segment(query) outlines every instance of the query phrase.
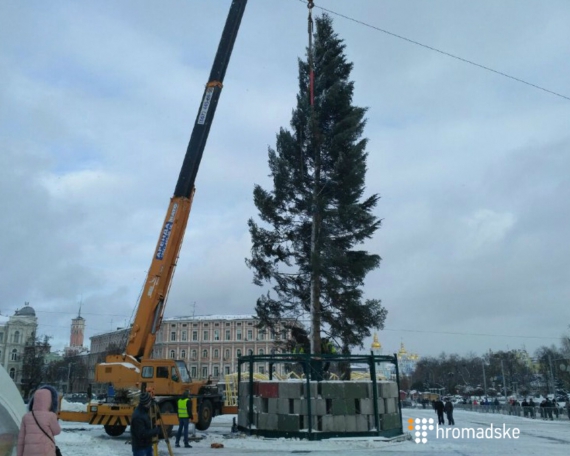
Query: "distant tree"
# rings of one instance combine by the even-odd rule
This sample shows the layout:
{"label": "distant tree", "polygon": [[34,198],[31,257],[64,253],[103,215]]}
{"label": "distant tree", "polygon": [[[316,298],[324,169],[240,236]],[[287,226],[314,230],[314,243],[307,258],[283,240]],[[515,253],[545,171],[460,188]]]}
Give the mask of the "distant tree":
{"label": "distant tree", "polygon": [[[264,226],[258,225],[252,218],[248,222],[252,243],[252,257],[245,262],[254,272],[254,283],[260,286],[269,282],[275,295],[268,293],[257,300],[256,311],[261,325],[270,327],[280,324],[284,318],[302,318],[309,314],[311,320],[311,348],[314,354],[321,351],[321,331],[338,341],[343,353],[350,353],[350,347],[363,346],[363,340],[371,335],[371,328],[382,329],[387,313],[378,299],[364,299],[362,289],[366,275],[379,266],[380,256],[357,248],[376,232],[382,222],[372,213],[379,199],[378,194],[364,198],[367,151],[367,140],[363,138],[366,109],[352,105],[354,83],[349,79],[353,65],[346,60],[343,42],[332,29],[332,19],[325,15],[317,19],[313,50],[306,61],[299,61],[299,93],[291,121],[291,131],[282,127],[277,136],[276,149],[269,148],[269,166],[274,188],[268,191],[256,184],[254,191],[254,202]],[[309,66],[311,58],[315,68],[314,109],[310,105]]]}
{"label": "distant tree", "polygon": [[46,336],[37,339],[34,332],[25,345],[23,354],[22,377],[22,389],[23,397],[28,398],[31,392],[35,390],[44,380],[45,366],[45,355],[49,353],[50,349],[49,341],[50,337]]}

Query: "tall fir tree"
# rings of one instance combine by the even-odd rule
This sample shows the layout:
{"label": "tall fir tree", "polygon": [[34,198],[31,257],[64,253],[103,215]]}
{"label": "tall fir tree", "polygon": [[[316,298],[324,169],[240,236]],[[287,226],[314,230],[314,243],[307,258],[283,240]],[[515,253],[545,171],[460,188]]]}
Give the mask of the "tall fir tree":
{"label": "tall fir tree", "polygon": [[[340,343],[343,353],[349,353],[351,347],[361,346],[372,328],[382,329],[387,312],[377,299],[363,299],[363,285],[366,274],[379,266],[380,256],[356,248],[375,233],[382,223],[372,212],[380,198],[377,194],[364,198],[366,166],[366,139],[362,138],[366,109],[352,105],[354,84],[349,78],[353,66],[344,55],[345,46],[334,31],[330,16],[317,17],[313,46],[308,49],[306,61],[299,60],[299,91],[289,130],[281,128],[278,134],[275,149],[269,148],[269,165],[274,187],[270,192],[257,184],[254,189],[254,200],[263,226],[250,219],[248,223],[252,241],[252,257],[245,262],[254,272],[254,283],[260,286],[270,282],[276,297],[268,293],[257,300],[256,311],[262,325],[273,327],[285,318],[311,317],[311,352],[321,353],[321,331]],[[311,65],[314,70],[314,102],[311,106],[309,83]]]}

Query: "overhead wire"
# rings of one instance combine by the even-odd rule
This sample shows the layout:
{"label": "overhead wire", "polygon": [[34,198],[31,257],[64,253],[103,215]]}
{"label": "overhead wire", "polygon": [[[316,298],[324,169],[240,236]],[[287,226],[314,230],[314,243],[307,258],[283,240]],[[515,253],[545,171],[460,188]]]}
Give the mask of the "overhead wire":
{"label": "overhead wire", "polygon": [[[513,80],[564,99],[570,100],[570,97],[554,91],[545,88],[536,84],[531,83],[522,79],[492,68],[462,57],[422,43],[373,25],[346,15],[315,4],[314,7],[331,14],[367,27],[402,40],[455,59],[471,65]],[[304,2],[304,0],[300,0],[299,1]]]}

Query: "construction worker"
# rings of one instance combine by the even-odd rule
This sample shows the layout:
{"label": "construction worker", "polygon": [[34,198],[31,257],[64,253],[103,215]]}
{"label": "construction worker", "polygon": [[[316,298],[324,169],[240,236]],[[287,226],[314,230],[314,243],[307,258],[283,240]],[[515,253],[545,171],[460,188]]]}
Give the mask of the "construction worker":
{"label": "construction worker", "polygon": [[[335,348],[333,343],[327,338],[322,338],[321,341],[321,353],[327,355],[332,354],[336,354],[336,348]],[[324,364],[323,367],[323,372],[326,373],[329,371],[330,365],[330,361],[327,360]]]}
{"label": "construction worker", "polygon": [[183,432],[184,434],[184,448],[191,448],[189,441],[188,433],[189,419],[193,419],[192,412],[192,404],[189,395],[188,391],[184,391],[183,395],[178,401],[178,413],[179,425],[176,437],[175,446],[180,448],[180,440]]}

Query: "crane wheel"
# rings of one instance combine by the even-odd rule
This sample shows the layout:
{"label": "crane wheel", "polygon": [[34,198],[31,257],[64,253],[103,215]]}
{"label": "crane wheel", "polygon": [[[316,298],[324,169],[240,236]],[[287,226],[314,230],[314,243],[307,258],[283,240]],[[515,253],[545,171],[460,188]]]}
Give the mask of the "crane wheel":
{"label": "crane wheel", "polygon": [[105,431],[109,436],[113,437],[117,437],[121,435],[125,432],[126,428],[126,426],[120,425],[105,425],[104,427]]}
{"label": "crane wheel", "polygon": [[206,399],[207,400],[203,400],[199,407],[198,414],[198,421],[196,424],[196,428],[201,431],[207,430],[210,426],[213,416],[213,407],[211,401]]}

